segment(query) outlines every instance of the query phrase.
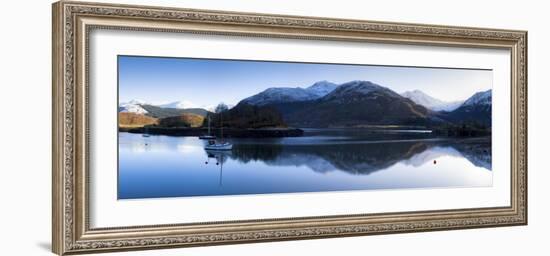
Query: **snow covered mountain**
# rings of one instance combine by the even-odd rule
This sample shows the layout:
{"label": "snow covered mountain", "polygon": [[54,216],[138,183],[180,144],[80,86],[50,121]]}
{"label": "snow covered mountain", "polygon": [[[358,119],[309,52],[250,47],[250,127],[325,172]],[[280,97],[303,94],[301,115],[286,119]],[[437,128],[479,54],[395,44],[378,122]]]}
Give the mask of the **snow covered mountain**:
{"label": "snow covered mountain", "polygon": [[245,103],[247,104],[261,106],[278,103],[282,103],[314,100],[324,96],[329,93],[333,91],[338,85],[327,81],[321,81],[314,84],[307,88],[295,87],[296,88],[286,87],[275,87],[269,88],[257,94],[242,100],[241,103]]}
{"label": "snow covered mountain", "polygon": [[334,83],[325,80],[323,81],[319,81],[307,88],[306,89],[306,90],[315,94],[319,97],[322,97],[326,95],[331,92],[338,87],[338,85]]}
{"label": "snow covered mountain", "polygon": [[247,98],[240,102],[246,103],[252,105],[256,105],[260,106],[277,103],[312,100],[318,98],[318,95],[308,91],[306,89],[298,87],[294,88],[284,87],[279,87],[275,88],[269,88],[260,93]]}
{"label": "snow covered mountain", "polygon": [[491,105],[492,103],[492,90],[486,90],[488,91],[481,92],[477,92],[463,103],[462,106],[483,106]]}
{"label": "snow covered mountain", "polygon": [[322,98],[324,101],[335,100],[348,102],[356,99],[356,96],[365,96],[373,92],[378,91],[386,93],[389,96],[395,97],[395,96],[399,97],[399,95],[387,88],[374,83],[370,81],[362,81],[358,80],[345,83],[339,86],[333,91],[329,94]]}
{"label": "snow covered mountain", "polygon": [[452,121],[459,122],[474,122],[490,126],[492,122],[492,90],[485,91],[476,93],[465,101],[460,107],[454,110],[448,114],[448,118]]}
{"label": "snow covered mountain", "polygon": [[[190,101],[184,100],[182,101],[177,101],[165,104],[161,104],[153,105],[162,108],[185,109],[203,109],[212,112],[214,112],[217,105],[204,105],[200,106]],[[234,105],[232,104],[226,104],[230,110]]]}
{"label": "snow covered mountain", "polygon": [[390,89],[369,81],[352,81],[340,85],[330,93],[314,101],[302,102],[293,104],[289,103],[279,106],[275,105],[281,112],[288,124],[299,127],[344,127],[377,124],[416,124],[425,122],[428,117],[428,110],[424,107],[402,96]]}
{"label": "snow covered mountain", "polygon": [[199,108],[195,104],[189,101],[185,100],[181,101],[177,101],[165,104],[155,105],[162,108],[173,108],[180,109],[195,108]]}
{"label": "snow covered mountain", "polygon": [[423,105],[425,107],[434,111],[452,111],[459,107],[464,101],[457,101],[449,102],[440,100],[430,96],[423,92],[419,90],[414,90],[412,91],[408,91],[401,93],[402,96],[410,99],[417,104]]}
{"label": "snow covered mountain", "polygon": [[140,114],[146,114],[149,112],[143,108],[142,105],[147,104],[146,102],[139,100],[131,100],[131,101],[119,104],[119,112],[124,112]]}
{"label": "snow covered mountain", "polygon": [[195,107],[196,105],[187,101],[182,101],[174,102],[166,104],[153,104],[140,100],[132,100],[127,102],[119,103],[119,112],[126,112],[138,114],[145,115],[157,118],[162,118],[175,116],[179,116],[185,113],[189,113],[198,115],[202,116],[206,116],[208,112],[207,108]]}

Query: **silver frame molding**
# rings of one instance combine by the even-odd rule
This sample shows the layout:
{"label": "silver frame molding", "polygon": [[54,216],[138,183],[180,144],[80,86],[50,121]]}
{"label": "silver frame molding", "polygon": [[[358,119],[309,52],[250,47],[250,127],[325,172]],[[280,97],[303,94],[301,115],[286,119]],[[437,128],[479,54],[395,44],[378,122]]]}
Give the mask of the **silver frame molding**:
{"label": "silver frame molding", "polygon": [[[53,126],[53,172],[52,179],[53,215],[52,250],[59,255],[93,252],[226,244],[396,233],[519,225],[527,225],[527,31],[520,31],[352,20],[199,10],[142,6],[119,5],[62,1],[53,4],[53,58],[52,62]],[[88,99],[88,46],[89,32],[95,29],[107,29],[233,35],[253,37],[309,39],[464,47],[506,49],[511,51],[511,176],[511,206],[505,207],[348,215],[199,223],[188,223],[164,225],[94,229],[89,226],[88,187],[89,162],[88,143],[89,116]]]}

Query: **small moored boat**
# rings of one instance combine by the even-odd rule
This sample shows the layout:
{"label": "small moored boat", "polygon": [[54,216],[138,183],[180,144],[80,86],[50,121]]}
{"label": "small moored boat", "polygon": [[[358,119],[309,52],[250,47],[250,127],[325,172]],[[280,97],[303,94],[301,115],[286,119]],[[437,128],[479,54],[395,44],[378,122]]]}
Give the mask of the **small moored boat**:
{"label": "small moored boat", "polygon": [[223,123],[222,112],[220,112],[220,122],[221,132],[220,141],[218,142],[217,143],[215,139],[209,139],[207,144],[204,146],[205,150],[218,151],[232,150],[232,144],[223,140]]}
{"label": "small moored boat", "polygon": [[216,141],[214,140],[209,140],[208,143],[204,148],[207,150],[217,151],[224,150],[232,150],[232,146],[233,146],[231,143],[227,142],[216,143]]}

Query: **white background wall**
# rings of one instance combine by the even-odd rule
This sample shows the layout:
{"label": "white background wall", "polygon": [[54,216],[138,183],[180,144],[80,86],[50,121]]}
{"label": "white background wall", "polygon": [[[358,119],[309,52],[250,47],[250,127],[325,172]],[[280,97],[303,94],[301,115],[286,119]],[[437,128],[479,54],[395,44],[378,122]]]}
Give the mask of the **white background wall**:
{"label": "white background wall", "polygon": [[[360,237],[251,244],[110,254],[113,255],[347,255],[384,254],[431,255],[548,255],[548,229],[550,225],[550,185],[550,171],[544,159],[548,158],[546,144],[550,142],[546,130],[550,108],[549,91],[550,84],[548,60],[550,56],[549,8],[545,6],[545,1],[483,1],[475,0],[447,1],[425,0],[405,1],[383,0],[369,2],[348,0],[328,1],[284,0],[242,1],[233,0],[173,1],[118,0],[119,3],[132,3],[197,8],[361,19],[529,30],[529,70],[529,226]],[[38,0],[29,1],[4,1],[0,21],[0,195],[1,199],[0,224],[0,255],[51,255],[50,251],[51,131],[51,84],[51,22],[50,1]]]}

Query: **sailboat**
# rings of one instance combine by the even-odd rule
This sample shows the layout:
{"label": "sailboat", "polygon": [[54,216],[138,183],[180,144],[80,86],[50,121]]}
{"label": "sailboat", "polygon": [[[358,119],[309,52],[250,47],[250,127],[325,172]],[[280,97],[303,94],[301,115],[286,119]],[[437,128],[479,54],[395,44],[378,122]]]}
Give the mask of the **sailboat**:
{"label": "sailboat", "polygon": [[216,136],[212,136],[211,133],[211,128],[210,124],[211,120],[210,115],[208,115],[208,133],[207,135],[203,135],[199,136],[199,139],[211,140],[216,138],[214,137]]}
{"label": "sailboat", "polygon": [[232,150],[232,144],[223,140],[223,123],[222,112],[220,112],[221,136],[220,142],[216,142],[216,140],[211,138],[205,146],[205,150],[220,151],[228,150]]}
{"label": "sailboat", "polygon": [[205,149],[207,150],[211,150],[215,151],[220,150],[232,150],[232,146],[233,146],[231,143],[227,142],[216,143],[216,141],[214,140],[209,140],[207,145],[205,145]]}

